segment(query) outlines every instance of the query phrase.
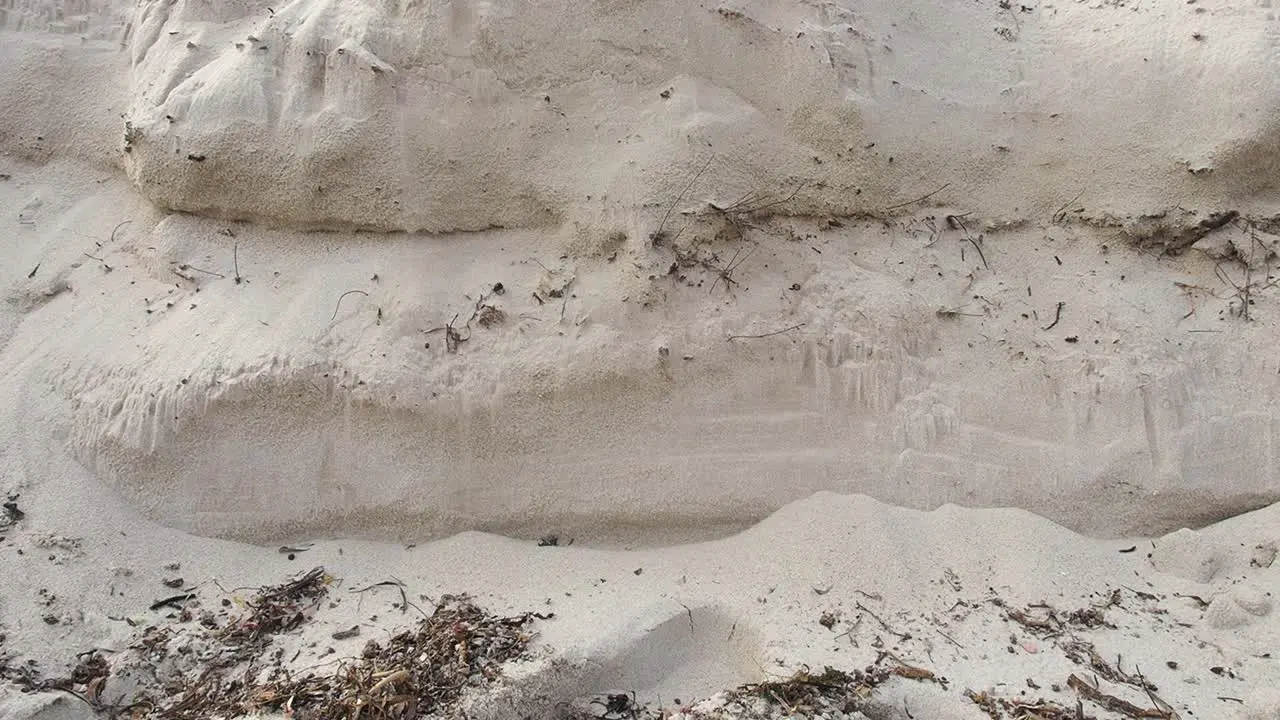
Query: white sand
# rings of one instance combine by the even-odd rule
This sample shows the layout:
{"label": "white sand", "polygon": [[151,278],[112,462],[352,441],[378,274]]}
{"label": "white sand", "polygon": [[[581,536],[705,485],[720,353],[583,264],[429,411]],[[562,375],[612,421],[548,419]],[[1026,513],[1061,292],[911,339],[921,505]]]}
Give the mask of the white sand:
{"label": "white sand", "polygon": [[[1266,3],[1117,0],[1024,5],[982,2],[509,2],[399,3],[347,0],[268,2],[0,0],[0,486],[28,515],[0,540],[0,651],[38,660],[54,675],[81,649],[124,646],[134,628],[109,617],[141,617],[175,561],[189,583],[264,584],[322,563],[349,588],[398,576],[417,594],[469,591],[497,610],[555,609],[539,643],[566,664],[531,671],[514,710],[488,708],[492,717],[519,717],[612,687],[667,701],[824,663],[860,668],[875,659],[875,624],[858,602],[913,638],[894,651],[953,680],[947,691],[904,681],[889,688],[883,717],[974,717],[962,689],[1014,694],[1079,671],[1048,641],[1028,652],[999,607],[949,611],[956,599],[1081,608],[1125,584],[1160,599],[1126,598],[1094,640],[1104,655],[1147,673],[1184,718],[1279,718],[1279,622],[1270,609],[1280,570],[1255,558],[1280,541],[1280,386],[1276,168],[1280,166],[1280,21]],[[22,696],[0,684],[0,717],[79,717],[65,695]],[[320,639],[370,613],[344,600],[304,635]],[[274,551],[282,542],[320,542],[293,563]],[[1207,235],[1194,227],[1225,210],[1242,216]],[[546,533],[576,540],[568,549],[533,546]],[[1190,250],[1165,257],[1159,247],[1202,235]],[[829,632],[816,619],[838,609],[844,624]]]}

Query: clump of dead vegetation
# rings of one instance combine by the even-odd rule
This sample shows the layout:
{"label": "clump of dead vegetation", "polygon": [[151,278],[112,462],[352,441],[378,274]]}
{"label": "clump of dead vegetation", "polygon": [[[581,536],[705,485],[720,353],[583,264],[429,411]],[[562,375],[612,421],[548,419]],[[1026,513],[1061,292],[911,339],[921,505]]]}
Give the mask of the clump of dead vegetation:
{"label": "clump of dead vegetation", "polygon": [[560,720],[666,720],[675,716],[695,720],[739,720],[793,717],[837,717],[856,716],[868,707],[877,688],[895,677],[938,684],[945,688],[948,681],[927,669],[906,664],[884,651],[874,663],[865,669],[849,672],[827,666],[817,673],[805,666],[786,678],[746,684],[674,710],[637,703],[633,694],[609,694],[592,699],[584,705],[561,709]]}
{"label": "clump of dead vegetation", "polygon": [[466,597],[446,596],[416,628],[399,633],[383,645],[372,641],[367,644],[359,660],[342,666],[335,675],[294,678],[284,671],[279,678],[256,687],[250,701],[256,710],[282,710],[301,720],[343,720],[356,717],[374,720],[426,717],[459,701],[467,690],[488,686],[500,677],[502,664],[523,656],[533,635],[527,630],[533,616],[496,617],[479,608]]}
{"label": "clump of dead vegetation", "polygon": [[[535,615],[500,617],[488,613],[465,596],[444,596],[416,626],[399,632],[383,643],[370,640],[359,657],[330,666],[327,672],[293,670],[274,638],[299,629],[310,620],[327,596],[334,579],[319,567],[282,584],[259,589],[244,605],[245,611],[220,622],[210,611],[202,613],[197,624],[158,625],[147,628],[128,650],[110,661],[98,650],[81,654],[70,676],[40,680],[33,669],[0,658],[0,675],[28,692],[61,691],[79,698],[101,716],[137,720],[202,720],[278,712],[299,720],[397,720],[449,713],[468,690],[485,688],[499,679],[504,663],[524,656],[533,636],[529,626]],[[195,618],[189,606],[199,603],[193,593],[183,593],[152,605],[178,609],[177,623],[189,623]]]}
{"label": "clump of dead vegetation", "polygon": [[[689,286],[702,287],[706,278],[690,277],[689,270],[700,270],[711,278],[710,293],[723,284],[724,290],[732,290],[739,284],[733,273],[759,248],[747,241],[747,231],[758,228],[754,223],[767,215],[774,214],[795,199],[806,185],[800,181],[790,192],[776,195],[761,191],[752,191],[727,204],[709,202],[695,211],[683,214],[685,222],[677,231],[671,232],[668,226],[676,207],[712,164],[714,156],[707,160],[686,186],[669,205],[657,229],[648,237],[652,248],[669,250],[674,257],[666,265],[664,275]],[[732,256],[716,248],[733,247]]]}

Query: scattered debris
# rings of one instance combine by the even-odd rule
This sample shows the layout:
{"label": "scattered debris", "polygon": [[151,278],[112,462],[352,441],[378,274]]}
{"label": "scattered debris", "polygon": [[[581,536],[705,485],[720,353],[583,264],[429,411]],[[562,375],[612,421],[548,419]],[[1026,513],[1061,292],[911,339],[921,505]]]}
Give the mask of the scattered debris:
{"label": "scattered debris", "polygon": [[1120,713],[1132,718],[1156,718],[1166,720],[1170,720],[1175,716],[1171,711],[1155,708],[1141,708],[1117,697],[1107,694],[1083,680],[1073,673],[1068,679],[1067,684],[1080,695],[1108,711]]}
{"label": "scattered debris", "polygon": [[26,513],[20,509],[17,503],[18,495],[12,495],[2,504],[3,512],[0,516],[0,529],[5,529],[18,523],[26,517]]}
{"label": "scattered debris", "polygon": [[430,617],[422,620],[416,629],[402,631],[384,645],[371,640],[359,660],[341,667],[332,677],[309,676],[294,680],[285,673],[281,680],[242,693],[237,707],[241,712],[288,709],[293,717],[314,720],[377,719],[427,717],[459,700],[467,689],[489,685],[501,676],[501,664],[523,657],[533,635],[526,629],[533,616],[496,617],[482,610],[464,596],[445,596]]}
{"label": "scattered debris", "polygon": [[503,311],[491,305],[486,304],[481,307],[477,314],[477,321],[480,326],[487,329],[505,322],[506,316]]}

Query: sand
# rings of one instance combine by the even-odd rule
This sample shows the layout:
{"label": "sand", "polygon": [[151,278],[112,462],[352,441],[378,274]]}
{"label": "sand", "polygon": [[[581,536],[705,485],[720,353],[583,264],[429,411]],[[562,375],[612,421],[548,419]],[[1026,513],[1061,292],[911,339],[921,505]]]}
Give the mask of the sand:
{"label": "sand", "polygon": [[[1280,28],[1268,3],[1120,1],[1041,4],[890,2],[597,3],[164,2],[0,0],[0,491],[25,513],[0,529],[0,654],[64,674],[87,647],[123,649],[145,625],[173,621],[146,609],[176,572],[213,608],[226,588],[270,584],[323,564],[344,599],[280,642],[305,666],[332,644],[339,658],[406,623],[384,598],[347,593],[394,576],[416,597],[468,592],[494,611],[555,610],[537,629],[541,661],[513,668],[508,688],[476,701],[472,717],[543,717],[598,693],[632,691],[657,708],[811,666],[866,667],[885,651],[949,678],[947,689],[902,678],[881,689],[876,717],[983,717],[964,690],[1007,698],[1040,693],[1074,709],[1068,636],[1041,638],[1009,615],[1012,607],[1105,608],[1109,625],[1071,629],[1128,672],[1139,667],[1181,717],[1280,718],[1276,615],[1280,424],[1277,160]],[[82,718],[89,709],[60,692],[24,693],[0,681],[0,717]],[[332,631],[362,624],[362,639],[333,644]],[[1129,701],[1150,707],[1146,693],[1117,685]]]}

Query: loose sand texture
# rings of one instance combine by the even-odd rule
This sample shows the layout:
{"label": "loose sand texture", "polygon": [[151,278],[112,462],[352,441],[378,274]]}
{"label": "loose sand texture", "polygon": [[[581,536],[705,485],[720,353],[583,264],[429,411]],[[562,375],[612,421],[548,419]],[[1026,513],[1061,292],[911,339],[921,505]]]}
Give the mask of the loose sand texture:
{"label": "loose sand texture", "polygon": [[[1280,565],[1280,76],[1280,19],[1268,0],[925,1],[319,0],[0,0],[0,500],[0,718],[68,719],[123,712],[151,716],[406,717],[424,682],[390,638],[431,616],[460,633],[466,692],[417,711],[467,718],[638,717],[1015,718],[1280,718]],[[318,687],[280,684],[309,673],[314,684],[363,677],[317,716]],[[476,628],[505,629],[514,661]],[[260,591],[300,577],[317,581],[281,595]],[[468,594],[481,621],[441,596]],[[263,607],[291,620],[267,633]]]}

